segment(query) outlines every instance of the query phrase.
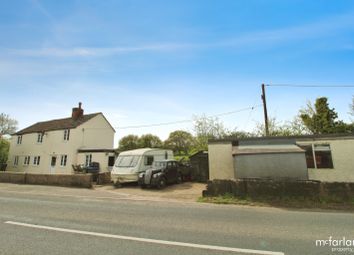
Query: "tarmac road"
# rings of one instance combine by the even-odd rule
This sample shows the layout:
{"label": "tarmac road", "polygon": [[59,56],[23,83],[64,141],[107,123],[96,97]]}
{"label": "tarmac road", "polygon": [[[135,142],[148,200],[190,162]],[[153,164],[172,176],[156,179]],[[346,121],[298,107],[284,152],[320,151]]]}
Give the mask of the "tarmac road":
{"label": "tarmac road", "polygon": [[284,209],[204,204],[182,201],[168,201],[128,196],[122,193],[117,193],[93,190],[54,187],[0,184],[0,254],[13,255],[31,254],[35,255],[60,254],[135,254],[139,255],[180,254],[291,254],[354,254],[354,245],[353,252],[332,252],[332,247],[316,247],[316,240],[338,239],[346,238],[354,241],[354,214],[341,212],[288,210]]}

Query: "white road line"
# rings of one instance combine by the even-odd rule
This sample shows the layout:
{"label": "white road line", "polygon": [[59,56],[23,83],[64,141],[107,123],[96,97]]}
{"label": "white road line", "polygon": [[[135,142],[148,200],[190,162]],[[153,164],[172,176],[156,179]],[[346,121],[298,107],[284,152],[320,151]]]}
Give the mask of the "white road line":
{"label": "white road line", "polygon": [[9,224],[14,225],[25,227],[55,231],[62,232],[85,235],[102,237],[133,241],[149,243],[177,246],[195,248],[211,250],[222,251],[227,251],[232,252],[252,254],[271,255],[284,255],[284,252],[278,252],[257,250],[237,248],[219,246],[198,244],[190,243],[169,241],[153,239],[134,237],[119,235],[108,234],[95,232],[84,231],[72,229],[60,228],[32,224],[17,222],[10,221],[6,221],[5,224]]}

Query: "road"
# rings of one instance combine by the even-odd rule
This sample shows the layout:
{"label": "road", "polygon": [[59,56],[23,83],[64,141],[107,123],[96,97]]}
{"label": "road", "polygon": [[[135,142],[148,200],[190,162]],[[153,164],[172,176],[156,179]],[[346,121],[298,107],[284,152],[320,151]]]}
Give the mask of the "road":
{"label": "road", "polygon": [[[354,241],[354,214],[342,212],[287,210],[283,209],[205,204],[190,202],[166,201],[135,197],[130,197],[125,194],[92,190],[6,184],[0,184],[0,254],[12,255],[73,254],[131,254],[135,255],[184,254],[266,254],[274,255],[281,254],[334,254],[329,247],[316,247],[315,243],[317,239],[327,239],[331,236],[340,239],[345,237]],[[342,252],[340,254],[351,254]]]}

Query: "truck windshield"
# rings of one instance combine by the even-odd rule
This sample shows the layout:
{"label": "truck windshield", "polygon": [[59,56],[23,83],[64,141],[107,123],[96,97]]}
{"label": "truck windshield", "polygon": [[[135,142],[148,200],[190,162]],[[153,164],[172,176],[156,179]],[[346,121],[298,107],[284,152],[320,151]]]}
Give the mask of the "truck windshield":
{"label": "truck windshield", "polygon": [[137,164],[140,157],[141,156],[119,156],[116,162],[115,166],[118,167],[135,167]]}
{"label": "truck windshield", "polygon": [[166,162],[162,161],[155,161],[154,160],[153,167],[157,168],[161,167],[165,167],[166,166]]}

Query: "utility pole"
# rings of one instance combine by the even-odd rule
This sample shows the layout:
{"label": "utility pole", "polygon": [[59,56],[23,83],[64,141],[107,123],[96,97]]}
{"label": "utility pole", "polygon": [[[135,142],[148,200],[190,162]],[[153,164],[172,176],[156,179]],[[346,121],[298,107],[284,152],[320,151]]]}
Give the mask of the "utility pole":
{"label": "utility pole", "polygon": [[264,115],[265,127],[265,132],[266,136],[270,136],[269,135],[268,118],[266,102],[265,87],[264,83],[263,85],[262,83],[262,93],[261,97],[263,102]]}

